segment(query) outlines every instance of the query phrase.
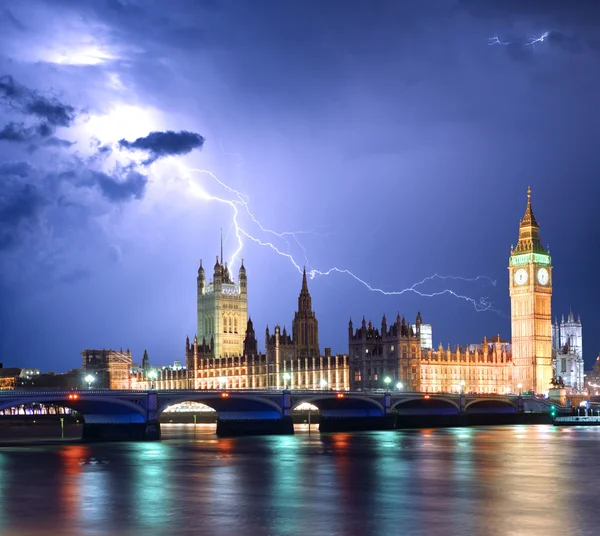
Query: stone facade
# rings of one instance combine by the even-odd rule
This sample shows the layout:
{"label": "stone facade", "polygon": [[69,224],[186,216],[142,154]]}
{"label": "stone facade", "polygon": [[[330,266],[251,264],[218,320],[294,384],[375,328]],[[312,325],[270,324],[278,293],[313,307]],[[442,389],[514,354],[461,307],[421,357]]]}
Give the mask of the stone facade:
{"label": "stone facade", "polygon": [[197,336],[199,341],[208,344],[212,343],[214,347],[213,353],[216,358],[225,357],[240,356],[243,351],[244,331],[246,327],[248,318],[247,281],[246,270],[242,261],[239,271],[237,285],[232,278],[227,263],[223,263],[223,252],[221,246],[221,258],[217,257],[213,273],[213,279],[207,284],[204,270],[201,262],[198,270],[197,281]]}
{"label": "stone facade", "polygon": [[585,389],[584,380],[584,366],[582,340],[582,324],[579,316],[576,321],[571,310],[565,322],[564,314],[559,325],[556,319],[552,327],[553,365],[554,375],[555,379],[571,391],[575,393],[580,393]]}
{"label": "stone facade", "polygon": [[81,352],[82,358],[82,368],[84,372],[83,376],[89,374],[94,376],[93,387],[98,388],[121,389],[131,389],[130,373],[132,364],[132,358],[130,350],[123,352],[110,349],[96,350],[87,349]]}
{"label": "stone facade", "polygon": [[416,392],[446,393],[467,392],[506,394],[513,391],[513,366],[510,353],[510,345],[498,336],[489,340],[485,339],[482,344],[444,349],[440,344],[437,350],[421,348],[421,334],[422,318],[419,312],[414,327],[408,324],[405,318],[398,315],[395,322],[388,328],[385,315],[381,321],[381,331],[363,319],[361,327],[354,331],[351,320],[349,324],[350,390],[397,389]]}

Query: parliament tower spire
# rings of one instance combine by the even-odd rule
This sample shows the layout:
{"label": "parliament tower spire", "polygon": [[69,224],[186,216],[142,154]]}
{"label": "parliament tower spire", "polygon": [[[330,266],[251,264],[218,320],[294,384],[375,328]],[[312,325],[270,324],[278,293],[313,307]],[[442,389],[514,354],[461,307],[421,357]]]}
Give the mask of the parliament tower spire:
{"label": "parliament tower spire", "polygon": [[319,357],[320,353],[318,339],[318,322],[315,314],[312,308],[312,301],[308,286],[305,267],[303,273],[302,285],[298,300],[298,310],[295,314],[292,326],[292,334],[298,358],[312,357]]}
{"label": "parliament tower spire", "polygon": [[519,238],[517,246],[511,253],[509,260],[509,285],[511,301],[511,326],[513,359],[515,370],[513,392],[517,392],[517,385],[521,384],[524,391],[532,390],[538,393],[545,393],[549,388],[553,374],[552,367],[552,332],[551,317],[552,269],[550,256],[542,246],[540,238],[540,227],[534,216],[531,201],[531,189],[528,187],[526,210],[519,227]]}

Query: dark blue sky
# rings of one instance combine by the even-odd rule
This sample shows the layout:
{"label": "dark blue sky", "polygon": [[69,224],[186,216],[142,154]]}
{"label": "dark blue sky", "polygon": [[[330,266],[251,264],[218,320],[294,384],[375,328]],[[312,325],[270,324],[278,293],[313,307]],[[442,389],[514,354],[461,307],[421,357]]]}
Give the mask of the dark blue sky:
{"label": "dark blue sky", "polygon": [[[93,347],[130,347],[138,361],[146,347],[154,365],[184,358],[185,335],[193,336],[196,322],[196,273],[200,257],[211,267],[219,250],[219,231],[223,228],[226,256],[230,260],[238,246],[233,218],[236,209],[248,275],[249,307],[263,349],[265,325],[291,325],[302,278],[294,263],[324,272],[334,267],[350,271],[371,286],[397,293],[436,273],[479,280],[428,280],[417,289],[429,294],[447,289],[468,298],[375,293],[344,272],[319,275],[308,281],[320,326],[320,344],[341,353],[347,351],[347,321],[405,315],[412,320],[420,309],[425,322],[433,324],[434,344],[466,344],[498,333],[510,338],[507,261],[525,207],[527,185],[533,189],[533,206],[544,244],[549,244],[554,264],[553,314],[559,317],[571,307],[584,321],[584,358],[590,367],[600,349],[598,294],[598,240],[600,77],[600,2],[544,1],[288,1],[33,0],[26,2],[0,1],[0,361],[7,366],[29,366],[58,371],[80,366],[80,350]],[[492,308],[482,312],[472,305],[484,299]],[[209,169],[222,183],[191,169]],[[271,242],[284,256],[258,242]],[[269,231],[304,233],[279,236]]]}

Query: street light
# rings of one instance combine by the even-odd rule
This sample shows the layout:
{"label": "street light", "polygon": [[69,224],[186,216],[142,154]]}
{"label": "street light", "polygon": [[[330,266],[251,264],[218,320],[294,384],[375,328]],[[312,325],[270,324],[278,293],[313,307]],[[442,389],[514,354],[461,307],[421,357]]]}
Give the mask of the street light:
{"label": "street light", "polygon": [[157,373],[155,370],[151,370],[148,375],[148,376],[151,380],[151,389],[154,389],[154,382],[157,377]]}
{"label": "street light", "polygon": [[321,378],[320,385],[321,387],[324,391],[327,387],[327,380],[323,378],[322,380]]}
{"label": "street light", "polygon": [[285,382],[285,387],[283,388],[287,389],[288,387],[288,383],[291,378],[291,375],[287,372],[283,374],[284,384]]}
{"label": "street light", "polygon": [[519,391],[519,395],[522,395],[522,383],[519,383],[517,386],[517,387]]}
{"label": "street light", "polygon": [[465,381],[463,379],[460,383],[461,390],[461,394],[465,393],[464,392]]}
{"label": "street light", "polygon": [[224,389],[226,385],[227,381],[227,379],[228,378],[221,376],[217,378],[221,389]]}
{"label": "street light", "polygon": [[88,385],[88,389],[91,389],[91,384],[95,381],[95,377],[93,375],[89,374],[84,378]]}
{"label": "street light", "polygon": [[384,383],[386,384],[386,388],[389,388],[389,384],[390,384],[392,380],[391,379],[388,375],[386,378],[385,376]]}
{"label": "street light", "polygon": [[399,390],[401,390],[403,388],[403,384],[400,382],[399,382],[396,384],[396,388]]}

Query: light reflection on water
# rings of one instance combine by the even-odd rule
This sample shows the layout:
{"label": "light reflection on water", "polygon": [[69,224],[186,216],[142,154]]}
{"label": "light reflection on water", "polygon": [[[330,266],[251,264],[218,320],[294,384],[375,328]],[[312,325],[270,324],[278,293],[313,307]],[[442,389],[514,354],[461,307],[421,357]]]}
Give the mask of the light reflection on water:
{"label": "light reflection on water", "polygon": [[8,536],[56,533],[62,535],[161,535],[165,534],[256,535],[369,534],[444,535],[533,535],[596,534],[600,517],[595,498],[595,486],[600,477],[597,455],[600,444],[600,428],[561,429],[549,426],[470,428],[323,435],[300,432],[295,436],[252,437],[236,439],[216,439],[213,426],[194,425],[175,425],[163,427],[163,442],[10,447],[0,449],[0,534]]}

